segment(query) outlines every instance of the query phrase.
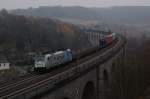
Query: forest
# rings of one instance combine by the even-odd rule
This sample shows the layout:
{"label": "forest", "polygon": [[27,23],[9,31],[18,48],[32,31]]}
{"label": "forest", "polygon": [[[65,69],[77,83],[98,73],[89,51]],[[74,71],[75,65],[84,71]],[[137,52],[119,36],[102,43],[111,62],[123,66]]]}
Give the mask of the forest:
{"label": "forest", "polygon": [[27,59],[31,59],[26,57],[30,56],[27,54],[37,53],[41,53],[45,51],[53,51],[62,50],[70,48],[70,49],[75,50],[79,48],[86,47],[86,43],[88,45],[87,41],[86,41],[85,37],[83,37],[82,33],[80,33],[78,28],[71,24],[66,23],[56,20],[47,18],[31,17],[20,16],[9,14],[4,8],[0,13],[0,53],[7,57],[11,62],[15,64],[17,59],[17,61],[21,60],[20,61]]}
{"label": "forest", "polygon": [[150,88],[150,67],[150,38],[145,32],[141,33],[141,37],[140,38],[134,37],[128,37],[125,49],[125,53],[124,60],[121,65],[119,65],[115,68],[112,70],[115,71],[113,74],[115,78],[114,79],[111,88],[112,86],[112,93],[113,99],[148,99],[145,97],[149,97],[150,92],[149,88]]}

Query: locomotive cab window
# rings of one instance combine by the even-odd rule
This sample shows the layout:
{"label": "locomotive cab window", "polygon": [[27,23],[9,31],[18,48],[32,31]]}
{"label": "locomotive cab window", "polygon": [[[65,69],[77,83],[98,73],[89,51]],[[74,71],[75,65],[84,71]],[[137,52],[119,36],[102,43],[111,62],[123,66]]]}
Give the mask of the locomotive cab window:
{"label": "locomotive cab window", "polygon": [[49,58],[48,56],[47,60],[51,59]]}

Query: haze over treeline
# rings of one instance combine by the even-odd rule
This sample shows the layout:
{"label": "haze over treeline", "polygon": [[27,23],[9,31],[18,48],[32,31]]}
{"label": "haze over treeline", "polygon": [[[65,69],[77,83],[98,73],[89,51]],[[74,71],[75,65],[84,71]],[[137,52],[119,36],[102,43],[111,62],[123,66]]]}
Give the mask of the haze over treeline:
{"label": "haze over treeline", "polygon": [[79,19],[90,20],[94,20],[107,23],[127,24],[149,24],[150,16],[150,6],[120,6],[105,8],[88,8],[76,6],[72,7],[65,7],[59,6],[51,7],[45,6],[47,7],[42,6],[44,7],[35,8],[23,9],[18,9],[10,11],[11,13],[19,15],[33,16],[46,17],[52,18],[50,17],[58,18],[62,18]]}

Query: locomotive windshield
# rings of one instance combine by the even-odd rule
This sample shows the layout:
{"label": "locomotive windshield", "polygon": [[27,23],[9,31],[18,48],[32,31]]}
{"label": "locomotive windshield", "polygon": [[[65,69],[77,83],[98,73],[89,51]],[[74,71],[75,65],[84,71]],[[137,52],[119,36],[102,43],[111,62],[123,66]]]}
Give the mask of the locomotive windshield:
{"label": "locomotive windshield", "polygon": [[45,59],[45,57],[43,56],[38,56],[37,58],[36,56],[35,62],[44,61]]}

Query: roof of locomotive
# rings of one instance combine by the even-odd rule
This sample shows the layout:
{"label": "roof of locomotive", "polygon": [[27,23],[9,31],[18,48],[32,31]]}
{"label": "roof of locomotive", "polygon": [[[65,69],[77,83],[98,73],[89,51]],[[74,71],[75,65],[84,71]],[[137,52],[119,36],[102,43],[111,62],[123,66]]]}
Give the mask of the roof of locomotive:
{"label": "roof of locomotive", "polygon": [[55,52],[54,55],[56,55],[64,53],[64,51],[57,51],[59,52]]}

